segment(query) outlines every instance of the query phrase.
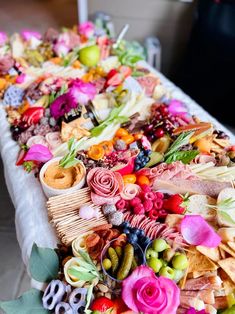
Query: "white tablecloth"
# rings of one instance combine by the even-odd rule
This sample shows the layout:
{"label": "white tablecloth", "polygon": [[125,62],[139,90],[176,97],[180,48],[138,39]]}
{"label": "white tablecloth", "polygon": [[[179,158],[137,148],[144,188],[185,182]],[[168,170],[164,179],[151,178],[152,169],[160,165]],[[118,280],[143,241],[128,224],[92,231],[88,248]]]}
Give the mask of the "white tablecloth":
{"label": "white tablecloth", "polygon": [[[0,149],[3,162],[6,182],[8,189],[16,211],[15,218],[17,237],[22,253],[22,258],[26,266],[28,266],[28,260],[31,250],[32,245],[35,241],[39,246],[46,247],[55,247],[58,241],[52,226],[48,222],[47,213],[45,205],[46,199],[41,188],[40,184],[33,174],[28,174],[20,167],[15,167],[15,162],[19,151],[19,147],[17,143],[11,139],[11,134],[9,130],[9,125],[6,119],[6,114],[3,107],[0,104],[0,128],[1,132],[0,139]],[[205,121],[210,121],[220,129],[225,131],[230,136],[233,143],[235,143],[235,138],[233,134],[223,126],[190,98],[186,95],[178,88],[161,74],[156,71],[156,75],[159,76],[164,85],[168,88],[174,98],[181,100],[186,103],[191,113],[196,115]],[[143,66],[147,66],[145,62]]]}

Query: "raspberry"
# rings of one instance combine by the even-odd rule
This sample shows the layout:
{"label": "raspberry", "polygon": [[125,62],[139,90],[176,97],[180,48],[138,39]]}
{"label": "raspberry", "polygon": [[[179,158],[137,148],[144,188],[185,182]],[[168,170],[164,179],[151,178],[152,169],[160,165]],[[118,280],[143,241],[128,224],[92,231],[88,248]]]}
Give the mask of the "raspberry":
{"label": "raspberry", "polygon": [[162,208],[159,212],[159,218],[166,218],[167,214],[168,215],[166,211],[163,209]]}
{"label": "raspberry", "polygon": [[164,197],[164,194],[160,192],[155,192],[155,194],[156,198],[161,199],[165,198]]}
{"label": "raspberry", "polygon": [[146,212],[148,212],[152,210],[153,206],[153,202],[150,200],[145,200],[143,203],[144,208]]}
{"label": "raspberry", "polygon": [[141,188],[143,192],[151,192],[151,189],[149,185],[143,184],[145,185],[141,185]]}
{"label": "raspberry", "polygon": [[139,197],[135,197],[131,200],[130,201],[130,205],[134,207],[135,206],[139,204],[141,204],[141,199]]}
{"label": "raspberry", "polygon": [[155,200],[155,194],[152,192],[145,192],[143,196],[145,200],[153,200],[151,201]]}
{"label": "raspberry", "polygon": [[163,205],[163,200],[161,199],[156,199],[154,202],[154,207],[157,211],[158,210],[162,209]]}
{"label": "raspberry", "polygon": [[120,199],[116,204],[117,209],[124,209],[126,206],[126,201],[124,199]]}
{"label": "raspberry", "polygon": [[140,215],[145,213],[145,210],[143,204],[140,203],[140,204],[135,205],[133,209],[134,214]]}
{"label": "raspberry", "polygon": [[148,213],[150,214],[148,214],[150,219],[153,220],[157,220],[159,218],[159,214],[157,210],[153,209]]}

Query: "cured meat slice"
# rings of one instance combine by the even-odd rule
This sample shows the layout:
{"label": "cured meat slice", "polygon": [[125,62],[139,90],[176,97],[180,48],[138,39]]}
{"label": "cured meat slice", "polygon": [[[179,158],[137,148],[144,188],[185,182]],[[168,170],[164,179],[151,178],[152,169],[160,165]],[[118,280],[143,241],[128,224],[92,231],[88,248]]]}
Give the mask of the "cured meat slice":
{"label": "cured meat slice", "polygon": [[159,83],[159,79],[157,77],[151,76],[146,76],[137,78],[137,79],[138,82],[145,91],[145,94],[148,96],[152,96],[155,86]]}
{"label": "cured meat slice", "polygon": [[210,276],[208,277],[201,277],[193,279],[188,279],[185,284],[183,290],[197,291],[198,290],[210,289],[217,290],[221,288],[221,284],[222,282],[219,276]]}

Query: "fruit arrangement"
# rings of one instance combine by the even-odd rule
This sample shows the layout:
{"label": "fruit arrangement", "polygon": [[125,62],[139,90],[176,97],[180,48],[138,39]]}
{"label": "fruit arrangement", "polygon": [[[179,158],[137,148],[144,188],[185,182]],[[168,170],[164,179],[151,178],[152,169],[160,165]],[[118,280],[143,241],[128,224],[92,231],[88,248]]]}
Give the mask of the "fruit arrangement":
{"label": "fruit arrangement", "polygon": [[43,35],[37,32],[25,31],[10,37],[0,32],[0,89],[1,105],[5,109],[12,139],[19,144],[19,154],[15,165],[35,174],[35,185],[38,179],[48,200],[46,204],[49,221],[55,230],[61,244],[54,250],[33,245],[29,265],[31,276],[36,280],[46,284],[43,292],[34,289],[25,293],[20,300],[1,302],[0,306],[9,314],[34,312],[35,303],[39,313],[134,314],[138,313],[151,314],[202,314],[233,313],[235,304],[235,279],[234,275],[235,261],[235,189],[235,150],[227,135],[209,122],[204,122],[188,111],[187,104],[173,97],[154,72],[138,61],[145,57],[143,48],[136,42],[131,43],[119,38],[111,38],[108,31],[99,24],[88,22],[70,29],[65,29],[61,32],[50,29]]}

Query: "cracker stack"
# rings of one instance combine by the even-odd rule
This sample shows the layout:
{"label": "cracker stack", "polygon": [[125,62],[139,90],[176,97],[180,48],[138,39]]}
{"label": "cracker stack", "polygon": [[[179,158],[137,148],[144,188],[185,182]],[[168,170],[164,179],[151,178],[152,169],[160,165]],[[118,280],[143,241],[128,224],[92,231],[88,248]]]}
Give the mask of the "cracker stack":
{"label": "cracker stack", "polygon": [[[97,226],[107,223],[105,216],[101,213],[101,207],[96,205],[92,204],[90,195],[91,193],[89,188],[84,188],[70,194],[66,194],[52,197],[48,199],[47,205],[49,220],[51,224],[55,227],[58,238],[60,239],[62,243],[68,246],[76,237],[82,233],[86,232]],[[79,215],[79,209],[83,205],[89,205],[95,209],[99,209],[99,219],[93,218],[88,220],[82,219]]]}

